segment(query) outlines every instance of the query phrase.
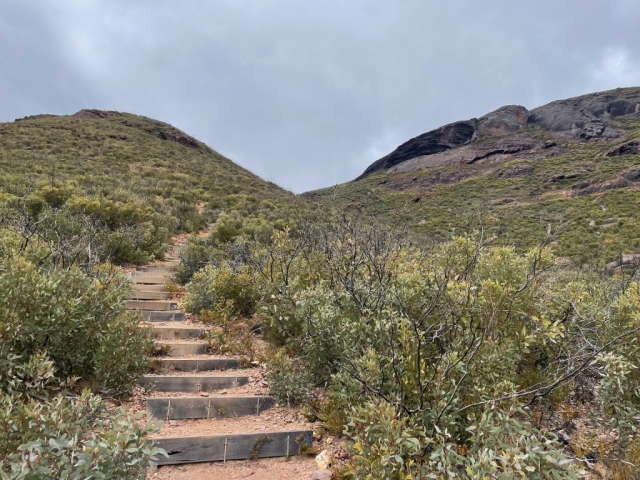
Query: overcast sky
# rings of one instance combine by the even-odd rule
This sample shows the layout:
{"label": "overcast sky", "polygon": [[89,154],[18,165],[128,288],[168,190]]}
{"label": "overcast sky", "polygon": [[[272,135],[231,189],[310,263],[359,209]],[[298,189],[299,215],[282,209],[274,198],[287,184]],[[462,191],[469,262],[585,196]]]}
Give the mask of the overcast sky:
{"label": "overcast sky", "polygon": [[257,174],[297,193],[351,180],[373,162],[409,138],[452,121],[480,116],[505,104],[522,104],[530,109],[553,100],[621,86],[640,86],[640,0],[208,0],[0,0],[0,122],[38,113],[71,114],[85,107],[132,112],[171,123]]}

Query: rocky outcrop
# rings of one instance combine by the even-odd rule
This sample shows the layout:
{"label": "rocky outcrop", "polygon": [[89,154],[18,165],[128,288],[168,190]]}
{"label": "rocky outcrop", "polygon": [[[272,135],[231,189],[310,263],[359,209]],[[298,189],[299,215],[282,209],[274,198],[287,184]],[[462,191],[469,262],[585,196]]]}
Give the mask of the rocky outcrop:
{"label": "rocky outcrop", "polygon": [[615,119],[623,116],[640,114],[640,88],[627,88],[595,93],[564,100],[556,101],[535,109],[530,112],[528,123],[547,131],[560,133],[589,140],[593,138],[616,138],[620,133],[615,127]]}
{"label": "rocky outcrop", "polygon": [[144,125],[136,120],[132,120],[122,113],[115,111],[108,111],[93,109],[83,109],[73,115],[73,117],[84,119],[103,119],[117,117],[121,117],[121,123],[129,127],[140,129],[163,140],[172,141],[189,148],[199,148],[200,144],[194,139],[186,135],[182,132],[166,124],[159,122],[154,122]]}
{"label": "rocky outcrop", "polygon": [[[615,139],[622,135],[618,119],[627,116],[640,116],[640,88],[629,88],[596,93],[550,103],[530,111],[519,105],[506,106],[479,118],[452,123],[418,136],[401,145],[394,151],[370,165],[356,181],[376,171],[386,170],[403,172],[449,164],[466,164],[480,162],[508,161],[517,158],[533,159],[559,155],[564,149],[558,145],[567,140],[583,140],[590,141]],[[609,156],[621,155],[638,152],[638,143],[631,142],[610,153]],[[546,132],[547,139],[539,145],[534,134],[536,130]]]}
{"label": "rocky outcrop", "polygon": [[636,155],[640,154],[640,138],[623,144],[607,153],[607,157],[615,157],[625,155]]}
{"label": "rocky outcrop", "polygon": [[401,145],[390,154],[373,163],[359,178],[362,178],[375,171],[382,170],[386,170],[408,160],[418,157],[431,155],[443,152],[469,143],[473,140],[476,129],[476,119],[472,120],[457,122],[444,126],[416,137]]}
{"label": "rocky outcrop", "polygon": [[527,125],[529,113],[525,107],[516,105],[510,105],[501,108],[493,112],[478,119],[477,124],[477,135],[483,137],[510,134],[518,131]]}

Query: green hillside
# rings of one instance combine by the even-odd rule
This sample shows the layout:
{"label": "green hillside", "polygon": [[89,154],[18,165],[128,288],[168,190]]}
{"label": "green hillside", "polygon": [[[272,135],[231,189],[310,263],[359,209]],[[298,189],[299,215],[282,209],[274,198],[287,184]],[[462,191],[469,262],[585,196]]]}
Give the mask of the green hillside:
{"label": "green hillside", "polygon": [[[554,243],[557,256],[568,257],[576,263],[591,262],[604,263],[617,259],[621,253],[640,252],[640,191],[640,156],[633,154],[618,155],[617,148],[640,137],[640,118],[621,118],[616,126],[623,132],[619,138],[605,141],[593,141],[564,138],[559,155],[548,158],[516,158],[501,162],[450,164],[410,171],[378,171],[356,181],[305,194],[309,198],[339,207],[353,206],[384,222],[405,226],[422,238],[445,240],[453,234],[482,226],[500,244],[511,244],[521,249],[550,239]],[[540,144],[560,141],[552,134],[528,125],[524,131]]]}
{"label": "green hillside", "polygon": [[84,226],[76,225],[77,235],[89,224],[101,237],[111,233],[111,238],[104,238],[101,260],[143,262],[153,256],[161,256],[171,235],[180,231],[194,231],[214,220],[222,211],[232,215],[239,227],[255,232],[288,225],[297,214],[296,197],[272,183],[264,181],[193,138],[165,123],[126,113],[84,110],[74,115],[64,116],[42,115],[0,124],[0,202],[4,207],[3,226],[37,224],[44,218],[54,219],[55,212],[65,209],[74,214]]}

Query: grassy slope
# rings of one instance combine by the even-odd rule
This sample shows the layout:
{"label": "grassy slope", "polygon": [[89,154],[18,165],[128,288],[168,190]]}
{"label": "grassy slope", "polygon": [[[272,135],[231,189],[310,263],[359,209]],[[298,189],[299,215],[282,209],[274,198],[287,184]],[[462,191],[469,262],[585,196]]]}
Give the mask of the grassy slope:
{"label": "grassy slope", "polygon": [[[71,180],[88,195],[126,201],[134,200],[169,215],[181,215],[177,204],[198,205],[204,214],[210,216],[224,208],[238,204],[252,204],[254,210],[263,209],[270,212],[281,206],[287,208],[295,202],[295,196],[273,184],[262,180],[211,149],[167,124],[139,116],[124,113],[108,112],[108,118],[80,118],[72,116],[42,116],[16,122],[0,124],[0,192],[23,196],[35,188],[53,181],[59,184]],[[180,137],[194,143],[195,148],[183,145],[173,140]]]}
{"label": "grassy slope", "polygon": [[[567,143],[568,152],[560,157],[538,160],[519,160],[497,164],[448,166],[405,173],[378,173],[362,180],[308,193],[307,197],[338,206],[357,205],[366,213],[384,221],[407,226],[416,233],[430,238],[441,239],[479,224],[480,219],[485,229],[496,236],[496,242],[512,244],[522,248],[537,244],[546,238],[549,229],[558,235],[556,253],[561,256],[570,256],[574,261],[603,263],[614,259],[622,253],[640,252],[640,193],[634,185],[588,194],[577,194],[576,184],[588,182],[598,185],[621,179],[620,174],[640,163],[640,155],[608,157],[604,154],[626,140],[640,136],[640,119],[629,119],[624,122],[626,136],[614,142],[592,142],[576,141]],[[508,166],[533,166],[531,173],[510,178],[500,175]],[[454,173],[467,177],[456,183],[444,184],[434,181],[439,176],[449,176]],[[557,179],[563,174],[576,174],[573,179]],[[544,140],[545,133],[538,131],[535,135]]]}

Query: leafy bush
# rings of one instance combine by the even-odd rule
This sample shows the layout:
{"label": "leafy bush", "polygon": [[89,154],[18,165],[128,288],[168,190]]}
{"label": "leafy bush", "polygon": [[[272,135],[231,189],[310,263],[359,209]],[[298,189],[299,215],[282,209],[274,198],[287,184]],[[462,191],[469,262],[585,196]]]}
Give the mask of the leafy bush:
{"label": "leafy bush", "polygon": [[4,479],[66,478],[70,479],[103,478],[144,479],[151,457],[163,453],[148,440],[148,435],[157,429],[152,425],[139,426],[139,419],[132,418],[121,409],[111,410],[100,398],[86,390],[78,396],[64,390],[72,384],[61,384],[55,376],[54,363],[41,354],[30,358],[27,362],[15,363],[16,356],[7,360],[9,373],[2,377],[0,395],[0,476]]}
{"label": "leafy bush", "polygon": [[186,288],[186,294],[182,300],[182,304],[187,311],[194,313],[199,313],[205,310],[216,310],[231,302],[230,314],[241,317],[250,318],[255,312],[258,297],[255,283],[246,267],[242,266],[234,270],[231,266],[225,264],[219,267],[208,265],[202,270],[195,274]]}
{"label": "leafy bush", "polygon": [[[275,237],[272,245],[254,251],[264,306],[261,312],[268,337],[284,347],[272,363],[272,389],[284,398],[302,390],[296,372],[305,372],[306,387],[328,385],[331,393],[340,397],[342,405],[367,405],[373,412],[353,412],[351,425],[346,431],[362,449],[364,470],[357,474],[392,478],[443,471],[466,472],[469,478],[488,478],[493,475],[570,478],[575,467],[560,451],[552,434],[555,424],[532,425],[529,407],[553,410],[578,394],[568,384],[585,385],[576,391],[593,390],[594,368],[601,381],[600,418],[611,419],[610,430],[632,425],[640,401],[633,367],[636,360],[631,346],[640,327],[640,290],[635,283],[611,281],[587,273],[556,269],[549,249],[541,248],[520,255],[512,248],[483,245],[481,236],[460,237],[425,249],[410,244],[406,236],[345,219],[294,240],[285,234]],[[361,431],[358,415],[374,418],[384,412],[390,424]],[[618,361],[615,376],[606,374],[604,352],[615,352],[625,361]],[[405,429],[418,441],[418,450],[400,448]],[[636,434],[631,432],[618,442],[619,453]]]}
{"label": "leafy bush", "polygon": [[[138,327],[138,315],[124,310],[129,291],[123,277],[113,273],[107,268],[96,269],[91,277],[77,269],[44,271],[22,258],[0,260],[0,320],[0,377],[8,376],[14,363],[25,361],[39,352],[46,352],[61,378],[79,377],[83,383],[96,391],[107,391],[113,394],[127,393],[146,368],[148,355],[153,344],[149,329]],[[9,362],[14,357],[22,359]]]}
{"label": "leafy bush", "polygon": [[277,398],[279,402],[289,405],[296,405],[302,402],[306,397],[309,391],[311,384],[310,380],[306,374],[303,362],[299,359],[294,359],[287,355],[286,351],[282,349],[274,354],[270,360],[267,378],[270,389],[270,393]]}

